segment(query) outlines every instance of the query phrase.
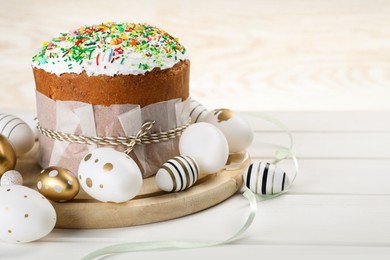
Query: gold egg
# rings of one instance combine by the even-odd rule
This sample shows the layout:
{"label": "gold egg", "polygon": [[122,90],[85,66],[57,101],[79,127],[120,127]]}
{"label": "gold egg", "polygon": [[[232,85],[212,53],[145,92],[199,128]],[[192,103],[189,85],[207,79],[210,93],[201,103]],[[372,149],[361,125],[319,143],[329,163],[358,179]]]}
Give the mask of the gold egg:
{"label": "gold egg", "polygon": [[2,176],[6,171],[14,169],[16,164],[16,154],[11,144],[8,139],[4,136],[0,134],[0,176]]}
{"label": "gold egg", "polygon": [[53,166],[42,170],[41,174],[37,178],[37,185],[38,191],[48,199],[57,202],[63,202],[68,201],[74,198],[78,194],[80,187],[78,180],[72,172],[62,167]]}

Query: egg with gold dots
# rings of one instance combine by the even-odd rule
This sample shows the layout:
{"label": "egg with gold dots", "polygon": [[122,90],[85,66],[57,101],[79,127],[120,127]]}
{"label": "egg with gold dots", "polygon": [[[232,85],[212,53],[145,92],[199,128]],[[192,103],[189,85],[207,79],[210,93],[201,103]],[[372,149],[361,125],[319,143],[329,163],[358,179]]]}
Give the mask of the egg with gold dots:
{"label": "egg with gold dots", "polygon": [[45,169],[41,171],[37,178],[37,185],[38,191],[48,199],[57,202],[63,202],[68,201],[74,198],[78,194],[80,187],[79,183],[75,175],[70,171],[64,168],[56,166],[52,166]]}
{"label": "egg with gold dots", "polygon": [[253,141],[254,135],[252,128],[248,121],[242,116],[238,113],[232,111],[232,110],[224,108],[219,109],[215,109],[210,111],[199,120],[201,122],[205,122],[210,123],[217,127],[225,136],[229,146],[229,153],[243,152]]}
{"label": "egg with gold dots", "polygon": [[2,176],[6,171],[13,170],[15,167],[17,158],[14,150],[13,147],[9,141],[5,136],[0,134],[0,176]]}
{"label": "egg with gold dots", "polygon": [[141,188],[143,181],[141,172],[134,160],[126,154],[115,150],[111,148],[97,148],[86,155],[80,162],[78,170],[78,177],[83,190],[89,195],[97,200],[104,202],[109,202],[120,203],[128,201],[137,195]]}
{"label": "egg with gold dots", "polygon": [[42,195],[33,189],[20,185],[14,185],[10,186],[0,186],[0,241],[10,243],[25,243],[40,239],[52,231],[57,221],[56,211],[50,202]]}

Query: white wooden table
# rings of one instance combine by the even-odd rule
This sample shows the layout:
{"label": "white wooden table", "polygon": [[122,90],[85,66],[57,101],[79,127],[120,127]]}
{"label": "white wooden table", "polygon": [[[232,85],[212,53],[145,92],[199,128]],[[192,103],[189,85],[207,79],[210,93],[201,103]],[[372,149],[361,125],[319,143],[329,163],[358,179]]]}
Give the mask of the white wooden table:
{"label": "white wooden table", "polygon": [[[282,121],[291,129],[295,143],[294,148],[300,167],[298,176],[290,191],[280,197],[258,203],[257,214],[253,224],[241,238],[232,244],[209,248],[173,251],[139,252],[113,256],[107,259],[193,259],[217,257],[225,257],[229,259],[257,257],[263,259],[328,259],[332,257],[347,259],[389,259],[390,255],[390,151],[390,112],[269,112],[268,114]],[[21,245],[13,245],[1,244],[0,259],[11,259],[77,259],[94,250],[116,243],[143,241],[170,240],[202,242],[222,240],[234,234],[244,222],[248,213],[248,202],[238,193],[223,203],[202,212],[174,220],[148,225],[126,228],[91,230],[66,230],[56,229],[50,234],[39,241]],[[256,131],[256,138],[249,150],[253,160],[271,160],[278,145],[284,146],[288,144],[286,135],[266,121],[252,118],[251,122]],[[17,111],[20,116],[28,119],[33,116],[33,112]],[[292,164],[286,161],[280,166],[291,172]]]}

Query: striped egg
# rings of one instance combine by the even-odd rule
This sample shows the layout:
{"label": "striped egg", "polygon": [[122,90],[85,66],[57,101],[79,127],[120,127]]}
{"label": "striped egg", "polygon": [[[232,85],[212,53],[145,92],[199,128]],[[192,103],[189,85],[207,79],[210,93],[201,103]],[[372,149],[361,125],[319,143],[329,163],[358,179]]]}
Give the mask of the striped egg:
{"label": "striped egg", "polygon": [[190,106],[190,110],[191,124],[196,123],[206,115],[208,111],[207,110],[204,106],[195,100],[191,99]]}
{"label": "striped egg", "polygon": [[162,190],[169,192],[175,192],[184,190],[192,186],[197,181],[199,173],[199,169],[198,165],[191,157],[185,156],[180,155],[173,158],[164,163],[160,169],[158,170],[155,178],[157,186]]}
{"label": "striped egg", "polygon": [[15,116],[8,114],[0,113],[0,134],[1,134],[8,138],[14,149],[17,155],[21,155],[29,151],[33,147],[35,139],[34,134],[31,128],[21,119]]}
{"label": "striped egg", "polygon": [[255,193],[265,195],[271,195],[276,194],[281,192],[289,185],[289,181],[288,177],[284,171],[275,165],[267,162],[255,162],[250,165],[246,170],[243,176],[244,184],[251,190]]}

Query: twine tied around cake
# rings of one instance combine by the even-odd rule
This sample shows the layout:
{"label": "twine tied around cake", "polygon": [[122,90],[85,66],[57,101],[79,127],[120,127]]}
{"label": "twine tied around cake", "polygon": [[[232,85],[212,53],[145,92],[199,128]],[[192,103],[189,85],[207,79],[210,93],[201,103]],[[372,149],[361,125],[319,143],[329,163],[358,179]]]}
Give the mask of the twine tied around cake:
{"label": "twine tied around cake", "polygon": [[137,134],[133,136],[116,136],[104,137],[92,136],[94,137],[73,134],[65,133],[58,131],[42,127],[38,122],[37,128],[40,133],[45,136],[58,141],[66,141],[66,142],[83,144],[92,145],[106,145],[117,146],[122,145],[126,147],[125,153],[128,154],[132,151],[135,145],[157,143],[162,141],[166,141],[174,138],[179,137],[190,124],[190,117],[186,124],[177,127],[166,131],[162,131],[154,133],[150,133],[151,129],[156,122],[157,121],[148,121],[143,124]]}

